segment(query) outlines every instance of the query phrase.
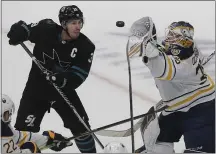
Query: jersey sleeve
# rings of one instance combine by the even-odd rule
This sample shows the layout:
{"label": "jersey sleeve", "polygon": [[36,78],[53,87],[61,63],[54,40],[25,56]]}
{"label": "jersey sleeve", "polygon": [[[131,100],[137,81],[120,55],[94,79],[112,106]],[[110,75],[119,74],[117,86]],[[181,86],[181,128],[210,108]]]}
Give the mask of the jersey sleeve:
{"label": "jersey sleeve", "polygon": [[39,148],[45,147],[48,140],[48,138],[47,137],[37,133],[35,133],[24,131],[13,130],[14,135],[13,137],[15,144],[16,144],[20,147],[23,144],[28,141],[34,142]]}
{"label": "jersey sleeve", "polygon": [[[2,135],[1,137],[2,145],[2,149],[3,153],[24,153],[29,152],[31,151],[21,150],[20,147],[21,145],[28,141],[34,142],[40,148],[42,148],[46,146],[48,139],[47,137],[40,134],[38,134],[30,132],[24,131],[20,131],[13,129],[11,125],[7,125],[6,130],[7,128],[7,132],[12,132],[10,133],[4,133],[3,137]],[[6,132],[5,130],[4,132]]]}
{"label": "jersey sleeve", "polygon": [[42,20],[37,23],[32,23],[28,25],[28,27],[30,31],[30,35],[28,39],[30,41],[33,43],[38,43],[50,40],[51,39],[54,37],[55,33],[53,33],[53,31],[58,25],[51,19],[44,19]]}
{"label": "jersey sleeve", "polygon": [[151,73],[152,74],[154,78],[161,80],[172,80],[174,77],[176,73],[176,69],[174,60],[172,56],[169,56],[164,53],[165,52],[160,52],[159,55],[153,58],[149,58],[148,63],[146,63],[146,66],[150,69]]}
{"label": "jersey sleeve", "polygon": [[86,52],[85,50],[85,54],[81,55],[81,56],[78,61],[68,69],[67,70],[67,71],[63,73],[64,76],[67,80],[67,84],[66,86],[70,88],[75,89],[77,88],[85,81],[89,74],[91,66],[92,66],[93,57],[95,49],[95,45],[93,43],[89,43],[85,46]]}

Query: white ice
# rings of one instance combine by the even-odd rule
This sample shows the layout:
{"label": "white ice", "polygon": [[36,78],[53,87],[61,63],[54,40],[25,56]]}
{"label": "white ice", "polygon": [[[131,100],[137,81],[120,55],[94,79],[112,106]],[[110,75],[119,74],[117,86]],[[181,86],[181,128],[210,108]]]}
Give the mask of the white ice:
{"label": "white ice", "polygon": [[[144,16],[151,16],[156,25],[159,36],[163,36],[165,27],[174,21],[183,20],[189,21],[195,28],[195,37],[199,43],[198,45],[202,50],[203,54],[207,55],[215,50],[215,11],[214,2],[188,2],[184,1],[180,2],[151,2],[147,1],[133,2],[126,1],[118,2],[111,1],[103,2],[78,2],[74,1],[60,2],[55,1],[45,2],[40,1],[34,2],[11,2],[2,1],[2,93],[9,95],[16,104],[16,109],[18,109],[20,99],[27,80],[29,71],[31,67],[31,60],[25,52],[20,46],[9,46],[6,35],[11,25],[15,22],[22,20],[26,21],[27,23],[36,22],[44,18],[51,18],[58,23],[58,12],[61,6],[66,5],[75,4],[84,12],[85,20],[83,31],[96,45],[96,49],[90,75],[83,85],[78,88],[77,91],[85,107],[90,119],[90,123],[93,129],[131,117],[130,116],[128,85],[128,77],[125,48],[127,39],[128,30],[133,21]],[[149,71],[142,63],[140,58],[134,58],[131,60],[132,74],[133,98],[134,116],[147,112],[150,107],[160,100],[160,96],[155,86]],[[41,132],[45,130],[52,130],[59,132],[68,137],[72,136],[69,130],[65,129],[61,120],[53,109],[50,113],[45,115],[41,125]],[[130,152],[131,150],[131,137],[121,138],[115,138],[98,136],[102,143],[106,144],[112,141],[118,141],[124,143]],[[215,80],[215,60],[214,58],[206,65],[206,70]],[[135,134],[135,147],[138,148],[143,144],[141,138],[140,133],[138,130]],[[78,153],[79,151],[74,142],[74,145],[63,150],[62,153]],[[175,148],[176,152],[180,152],[185,148],[182,138],[180,142],[175,144]],[[122,130],[130,127],[130,123],[123,124],[109,129]],[[119,28],[115,27],[115,22],[122,19],[127,25],[123,28]],[[34,44],[26,42],[27,46],[32,49]],[[14,124],[17,112],[14,114],[12,124]],[[98,151],[102,151],[100,148],[96,142]],[[43,151],[47,153],[54,151],[48,150]]]}

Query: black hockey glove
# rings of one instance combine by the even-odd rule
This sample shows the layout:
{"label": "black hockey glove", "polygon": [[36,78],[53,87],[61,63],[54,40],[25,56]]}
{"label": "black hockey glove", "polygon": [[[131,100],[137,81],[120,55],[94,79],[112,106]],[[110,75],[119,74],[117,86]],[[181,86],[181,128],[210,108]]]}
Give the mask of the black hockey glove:
{"label": "black hockey glove", "polygon": [[67,82],[67,80],[62,74],[58,73],[55,73],[57,74],[50,74],[46,76],[46,79],[52,83],[54,83],[60,88],[66,87],[65,86]]}
{"label": "black hockey glove", "polygon": [[52,131],[45,131],[44,130],[43,135],[48,137],[47,146],[51,145],[50,149],[56,151],[60,151],[65,148],[69,146],[71,146],[74,144],[71,141],[64,137],[60,134],[56,133]]}
{"label": "black hockey glove", "polygon": [[8,32],[7,36],[9,39],[9,44],[12,45],[17,45],[22,42],[27,40],[30,35],[30,31],[27,25],[24,21],[20,20],[20,21],[12,25],[9,32]]}

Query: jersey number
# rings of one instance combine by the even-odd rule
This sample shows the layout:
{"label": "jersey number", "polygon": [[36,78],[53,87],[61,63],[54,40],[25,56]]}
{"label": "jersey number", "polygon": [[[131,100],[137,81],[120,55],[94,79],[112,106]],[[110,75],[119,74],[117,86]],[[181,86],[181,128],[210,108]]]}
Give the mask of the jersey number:
{"label": "jersey number", "polygon": [[88,60],[89,63],[91,63],[93,59],[93,54],[95,53],[91,53],[91,56]]}
{"label": "jersey number", "polygon": [[7,148],[6,153],[11,153],[17,149],[17,147],[15,147],[15,144],[13,140],[11,138],[11,140],[3,145],[4,148],[5,146],[6,150]]}

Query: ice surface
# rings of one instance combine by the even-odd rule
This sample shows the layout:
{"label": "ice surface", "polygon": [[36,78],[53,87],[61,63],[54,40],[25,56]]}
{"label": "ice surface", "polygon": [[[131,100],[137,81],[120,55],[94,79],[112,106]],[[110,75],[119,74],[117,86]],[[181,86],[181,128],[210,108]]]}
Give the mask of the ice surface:
{"label": "ice surface", "polygon": [[[16,109],[18,108],[20,99],[27,80],[29,71],[31,67],[31,60],[20,46],[9,46],[6,34],[12,24],[22,19],[28,23],[32,22],[36,22],[43,18],[51,18],[58,23],[57,15],[61,6],[66,5],[75,4],[79,6],[84,13],[85,19],[85,23],[83,31],[96,45],[96,49],[92,66],[91,73],[83,85],[77,89],[77,91],[84,105],[89,116],[92,129],[125,119],[130,117],[128,85],[128,77],[125,48],[127,40],[127,36],[128,30],[132,22],[143,16],[150,15],[157,26],[159,36],[163,36],[165,27],[174,21],[181,20],[186,20],[195,26],[195,36],[199,43],[199,47],[206,56],[215,50],[215,13],[214,2],[143,2],[131,2],[127,1],[117,2],[112,1],[108,2],[65,2],[43,2],[39,1],[35,2],[10,2],[3,1],[2,5],[2,92],[10,96],[14,101],[16,105]],[[154,81],[151,76],[148,69],[143,65],[140,58],[136,57],[131,60],[132,75],[133,93],[134,116],[145,113],[155,103],[160,100],[160,96],[154,84]],[[42,122],[40,132],[51,129],[68,137],[72,136],[69,130],[65,129],[61,120],[57,113],[52,109],[50,114],[47,113]],[[112,141],[118,141],[124,143],[130,152],[131,150],[131,137],[121,138],[115,138],[98,136],[102,143],[106,144]],[[206,66],[206,70],[215,80],[215,59],[213,58]],[[140,133],[138,130],[135,134],[135,147],[138,148],[143,144],[141,138]],[[64,149],[61,153],[74,153],[79,152],[75,144],[74,146]],[[175,144],[175,148],[176,152],[180,152],[185,148],[182,138],[181,141]],[[130,128],[130,123],[126,123],[109,129],[120,130]],[[127,25],[123,28],[116,28],[114,23],[118,20],[123,20]],[[26,42],[26,45],[32,50],[33,44]],[[12,123],[13,125],[15,121],[16,113],[15,113]],[[46,150],[46,154],[54,151]],[[98,152],[100,148],[97,143]],[[199,11],[204,8],[206,11]]]}

